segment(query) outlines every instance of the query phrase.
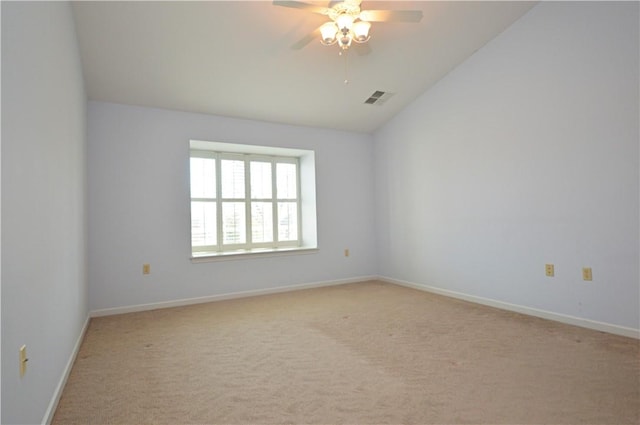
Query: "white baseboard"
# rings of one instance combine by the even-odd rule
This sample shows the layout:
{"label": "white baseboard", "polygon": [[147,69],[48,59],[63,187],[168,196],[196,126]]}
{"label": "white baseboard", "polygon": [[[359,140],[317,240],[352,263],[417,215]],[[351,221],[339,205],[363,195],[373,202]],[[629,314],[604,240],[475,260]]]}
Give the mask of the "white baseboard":
{"label": "white baseboard", "polygon": [[346,284],[362,282],[369,280],[376,280],[378,276],[362,276],[360,277],[329,281],[284,286],[272,288],[253,290],[208,296],[168,301],[103,309],[94,310],[90,312],[90,317],[97,317],[136,312],[175,307],[198,304],[226,300],[279,293],[291,291]]}
{"label": "white baseboard", "polygon": [[425,285],[379,276],[379,280],[385,282],[433,293],[484,305],[546,319],[577,326],[632,338],[640,339],[640,330],[591,320],[547,311],[476,296],[466,294]]}
{"label": "white baseboard", "polygon": [[363,276],[354,278],[284,286],[272,288],[245,291],[209,296],[176,300],[145,304],[94,310],[89,313],[90,317],[97,317],[136,312],[198,304],[233,299],[264,295],[329,286],[362,282],[370,280],[377,280],[458,299],[537,317],[586,328],[633,338],[640,339],[640,330],[557,313],[466,294],[430,286],[391,278],[383,276]]}
{"label": "white baseboard", "polygon": [[88,327],[90,320],[90,316],[88,315],[83,326],[64,370],[61,378],[56,388],[51,401],[46,411],[42,421],[42,425],[49,425],[52,421],[63,391],[76,358]]}

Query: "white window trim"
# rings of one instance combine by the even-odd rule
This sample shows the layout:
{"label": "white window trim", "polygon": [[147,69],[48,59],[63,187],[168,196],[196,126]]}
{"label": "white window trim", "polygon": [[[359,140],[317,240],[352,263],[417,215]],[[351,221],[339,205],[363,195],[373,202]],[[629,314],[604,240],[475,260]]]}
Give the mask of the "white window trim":
{"label": "white window trim", "polygon": [[[222,259],[234,259],[281,255],[304,254],[318,252],[317,242],[315,196],[315,163],[313,151],[293,149],[199,141],[191,140],[190,145],[190,157],[218,158],[216,166],[216,190],[217,216],[221,217],[221,205],[226,198],[221,198],[220,159],[243,159],[245,163],[245,198],[247,225],[247,244],[222,245],[222,221],[217,219],[217,243],[216,250],[211,250],[213,246],[205,247],[194,247],[190,242],[192,262],[204,262]],[[275,162],[287,162],[296,164],[297,186],[297,212],[298,240],[277,242],[277,247],[272,242],[261,244],[251,244],[250,219],[251,202],[256,200],[251,198],[250,190],[249,167],[252,160],[272,162],[272,180],[274,187],[277,180]],[[275,210],[279,201],[275,186],[272,191],[273,197],[266,201],[274,202],[274,239],[277,239],[277,215]],[[207,201],[207,199],[190,198],[190,205],[193,200]]]}
{"label": "white window trim", "polygon": [[193,255],[190,259],[192,263],[201,263],[232,260],[241,260],[253,258],[262,258],[286,256],[290,255],[313,254],[319,252],[319,248],[303,247],[284,247],[286,248],[274,249],[257,249],[242,251],[225,251],[217,253],[204,253],[201,255]]}

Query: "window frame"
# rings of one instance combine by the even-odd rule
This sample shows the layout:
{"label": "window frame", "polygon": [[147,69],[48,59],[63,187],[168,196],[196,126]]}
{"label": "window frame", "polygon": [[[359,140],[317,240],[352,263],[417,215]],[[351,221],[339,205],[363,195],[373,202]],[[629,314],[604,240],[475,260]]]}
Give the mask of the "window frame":
{"label": "window frame", "polygon": [[[215,197],[203,198],[190,196],[190,220],[191,254],[192,258],[236,254],[267,252],[301,248],[303,240],[301,181],[300,157],[296,156],[278,155],[212,150],[190,147],[189,159],[194,158],[205,158],[215,160],[215,180],[216,184]],[[197,246],[193,244],[193,219],[192,213],[193,202],[216,202],[216,245],[207,245]],[[224,202],[244,202],[245,216],[245,243],[224,244],[224,227],[222,211]],[[222,169],[221,165],[223,160],[240,160],[244,162],[244,198],[230,198],[222,196]],[[251,204],[259,202],[270,202],[272,206],[272,219],[273,241],[269,242],[253,242]],[[271,163],[271,198],[253,198],[251,191],[251,162]],[[296,240],[279,240],[278,207],[279,203],[293,203],[296,202]],[[277,164],[294,164],[296,173],[296,189],[295,198],[279,198],[277,188]],[[189,166],[189,175],[191,179],[191,166]],[[191,180],[189,187],[191,193]]]}

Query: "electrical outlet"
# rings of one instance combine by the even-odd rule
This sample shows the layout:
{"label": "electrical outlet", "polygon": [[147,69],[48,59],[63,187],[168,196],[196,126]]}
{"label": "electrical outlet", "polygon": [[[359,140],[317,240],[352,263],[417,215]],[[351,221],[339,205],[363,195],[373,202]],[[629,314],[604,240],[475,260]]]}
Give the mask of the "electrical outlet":
{"label": "electrical outlet", "polygon": [[350,256],[350,252],[349,249],[345,249],[344,251],[344,255],[345,257],[349,257]]}
{"label": "electrical outlet", "polygon": [[150,274],[150,264],[143,264],[143,274],[146,275]]}
{"label": "electrical outlet", "polygon": [[546,276],[553,277],[554,275],[554,265],[552,264],[546,264],[545,266],[545,270]]}
{"label": "electrical outlet", "polygon": [[19,352],[19,367],[20,377],[22,377],[25,375],[27,368],[27,364],[28,360],[27,356],[26,345],[24,345],[20,347]]}
{"label": "electrical outlet", "polygon": [[583,281],[592,281],[592,269],[589,267],[585,267],[582,270]]}

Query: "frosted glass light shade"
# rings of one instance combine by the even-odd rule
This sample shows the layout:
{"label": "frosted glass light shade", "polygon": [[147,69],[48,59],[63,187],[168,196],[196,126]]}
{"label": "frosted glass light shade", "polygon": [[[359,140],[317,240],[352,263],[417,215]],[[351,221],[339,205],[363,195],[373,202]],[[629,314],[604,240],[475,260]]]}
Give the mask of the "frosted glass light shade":
{"label": "frosted glass light shade", "polygon": [[351,15],[347,14],[342,14],[337,17],[335,21],[340,31],[344,31],[346,29],[347,31],[351,29],[352,26],[355,19],[355,17]]}
{"label": "frosted glass light shade", "polygon": [[371,23],[366,21],[357,21],[353,26],[352,30],[354,34],[354,41],[361,43],[366,42],[369,38],[369,30],[371,26]]}
{"label": "frosted glass light shade", "polygon": [[322,43],[328,45],[332,44],[336,42],[336,36],[338,29],[336,25],[332,22],[327,22],[320,27],[320,30],[322,38]]}
{"label": "frosted glass light shade", "polygon": [[341,35],[338,39],[338,44],[342,49],[346,49],[347,48],[351,45],[352,39],[351,34],[346,34],[348,35]]}

